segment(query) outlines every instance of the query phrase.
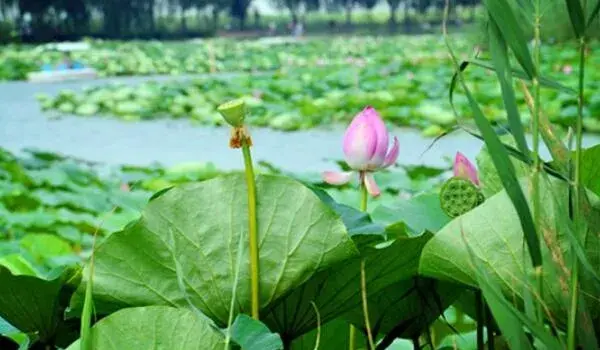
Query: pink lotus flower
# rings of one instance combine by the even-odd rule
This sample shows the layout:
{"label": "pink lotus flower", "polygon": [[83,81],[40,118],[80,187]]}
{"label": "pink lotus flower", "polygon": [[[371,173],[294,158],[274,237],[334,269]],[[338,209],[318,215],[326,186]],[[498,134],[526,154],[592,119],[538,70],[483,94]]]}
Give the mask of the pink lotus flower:
{"label": "pink lotus flower", "polygon": [[[382,119],[373,107],[368,106],[354,118],[345,133],[343,141],[343,151],[345,155],[345,159],[349,167],[355,171],[358,171],[361,184],[364,184],[368,192],[373,196],[378,196],[380,192],[372,173],[377,170],[386,168],[392,165],[396,162],[399,152],[399,144],[398,139],[394,137],[392,146],[389,145],[389,136],[388,131]],[[342,185],[348,183],[352,176],[353,172],[334,172],[328,171],[323,173],[323,178],[325,182],[334,185]]]}
{"label": "pink lotus flower", "polygon": [[565,65],[562,70],[564,74],[569,75],[573,72],[573,67],[570,65]]}
{"label": "pink lotus flower", "polygon": [[454,163],[453,168],[454,176],[457,177],[467,179],[474,183],[477,186],[479,186],[479,182],[478,175],[477,171],[474,165],[470,162],[466,156],[459,152],[457,152]]}

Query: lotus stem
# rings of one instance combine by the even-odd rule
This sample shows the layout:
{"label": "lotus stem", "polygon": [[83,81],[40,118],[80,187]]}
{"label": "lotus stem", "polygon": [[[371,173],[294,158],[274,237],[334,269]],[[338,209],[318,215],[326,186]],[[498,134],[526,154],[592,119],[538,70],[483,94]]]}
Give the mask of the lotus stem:
{"label": "lotus stem", "polygon": [[[363,312],[369,347],[370,350],[374,350],[375,346],[374,339],[372,334],[368,309],[368,298],[366,282],[366,276],[365,259],[361,259],[360,271],[361,275],[361,295]],[[368,192],[363,180],[366,173],[361,172],[360,175],[361,184],[360,189],[361,195],[360,210],[366,213],[368,202]],[[349,336],[349,350],[355,350],[355,345],[356,328],[352,325],[350,325]]]}
{"label": "lotus stem", "polygon": [[368,302],[366,284],[366,278],[365,259],[361,259],[361,289],[362,303],[365,320],[365,325],[367,333],[369,346],[370,350],[375,350],[375,346],[370,323],[368,309]]}
{"label": "lotus stem", "polygon": [[492,314],[490,308],[484,305],[485,309],[485,317],[487,336],[487,344],[488,350],[493,350],[495,349],[494,338],[494,332],[493,323],[494,319]]}
{"label": "lotus stem", "polygon": [[412,341],[413,345],[413,349],[415,350],[419,350],[421,349],[419,337],[420,336],[416,336]]}
{"label": "lotus stem", "polygon": [[356,346],[355,347],[356,340],[355,342],[356,332],[356,328],[352,325],[350,325],[349,332],[349,350],[355,350]]}
{"label": "lotus stem", "polygon": [[475,301],[476,313],[477,329],[476,333],[477,341],[477,350],[484,350],[484,326],[483,305],[484,301],[482,296],[482,292],[478,290],[475,293]]}
{"label": "lotus stem", "polygon": [[[374,339],[372,334],[368,309],[367,287],[366,280],[366,274],[365,261],[364,257],[361,261],[360,269],[361,275],[361,290],[362,304],[363,310],[368,341],[370,350],[374,350],[375,348]],[[364,181],[361,181],[361,211],[366,212],[368,203],[368,193],[366,185],[364,185]],[[361,173],[361,178],[363,175]]]}
{"label": "lotus stem", "polygon": [[250,256],[251,288],[251,301],[252,305],[251,312],[251,316],[258,321],[260,317],[259,311],[260,307],[259,292],[259,260],[258,243],[256,197],[256,186],[255,177],[250,149],[250,143],[243,138],[242,151],[244,159],[245,171],[245,176],[247,185],[248,203],[249,246]]}
{"label": "lotus stem", "polygon": [[[369,195],[366,187],[363,182],[362,180],[361,182],[361,203],[360,210],[364,212],[368,211],[367,210],[368,202],[368,195]],[[361,175],[361,179],[363,177],[362,173]]]}

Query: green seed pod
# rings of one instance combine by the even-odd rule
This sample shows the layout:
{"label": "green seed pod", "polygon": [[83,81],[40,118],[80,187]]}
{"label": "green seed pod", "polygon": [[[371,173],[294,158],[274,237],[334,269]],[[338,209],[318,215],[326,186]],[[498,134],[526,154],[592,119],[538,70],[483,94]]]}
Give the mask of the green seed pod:
{"label": "green seed pod", "polygon": [[238,100],[233,100],[220,105],[217,109],[223,117],[227,123],[234,127],[241,127],[243,124],[247,113],[245,101],[241,99],[236,99]]}
{"label": "green seed pod", "polygon": [[483,202],[484,198],[479,189],[468,179],[453,177],[446,182],[443,186],[440,193],[440,200],[441,206],[444,211],[449,217],[454,218],[464,214],[473,209]]}

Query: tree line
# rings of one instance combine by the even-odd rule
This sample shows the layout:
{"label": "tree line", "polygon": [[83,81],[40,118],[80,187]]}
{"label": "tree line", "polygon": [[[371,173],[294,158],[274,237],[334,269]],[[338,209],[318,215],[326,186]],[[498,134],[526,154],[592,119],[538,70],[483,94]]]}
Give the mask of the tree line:
{"label": "tree line", "polygon": [[[255,9],[251,11],[253,0],[0,0],[0,14],[4,28],[10,27],[14,35],[25,41],[40,41],[77,38],[83,36],[125,39],[132,38],[163,38],[188,36],[209,35],[219,28],[221,17],[228,16],[229,22],[240,30],[248,29],[249,16],[253,16],[255,20],[253,26],[260,25],[260,14]],[[443,0],[269,0],[273,6],[288,10],[291,21],[298,21],[300,10],[305,17],[316,11],[339,12],[343,10],[346,14],[346,23],[351,24],[352,11],[358,7],[371,10],[380,2],[387,3],[390,13],[389,21],[392,26],[397,22],[397,13],[400,8],[413,8],[418,11],[424,11],[431,6],[443,7]],[[480,0],[460,0],[453,2],[471,7]],[[190,18],[195,19],[193,29],[189,24]]]}

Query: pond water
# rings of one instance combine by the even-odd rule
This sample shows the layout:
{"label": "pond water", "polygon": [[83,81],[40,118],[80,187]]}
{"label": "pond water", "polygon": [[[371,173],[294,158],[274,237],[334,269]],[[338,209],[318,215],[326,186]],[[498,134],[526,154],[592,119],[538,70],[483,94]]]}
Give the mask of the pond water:
{"label": "pond water", "polygon": [[[85,87],[113,83],[135,84],[149,80],[171,80],[175,77],[157,77],[111,78],[91,81],[48,84],[34,84],[23,82],[0,83],[0,146],[17,153],[25,148],[34,148],[63,154],[83,159],[111,164],[149,165],[157,162],[164,165],[173,165],[185,162],[212,162],[218,167],[224,169],[236,169],[241,167],[241,153],[228,148],[229,129],[225,127],[204,127],[195,125],[183,120],[159,120],[130,123],[108,118],[86,118],[70,116],[53,119],[41,111],[35,97],[36,93],[55,94],[64,89],[80,90]],[[342,158],[341,143],[344,130],[344,126],[290,133],[274,131],[269,129],[250,129],[255,145],[253,152],[255,160],[268,162],[285,170],[297,172],[331,169],[333,160]],[[392,131],[399,138],[401,146],[399,164],[447,165],[444,157],[452,158],[457,150],[473,158],[479,151],[482,142],[465,133],[457,133],[447,136],[429,148],[434,139],[423,137],[418,130],[398,128]],[[584,144],[589,145],[600,143],[600,135],[585,135]],[[187,79],[199,76],[183,76],[176,79]]]}

